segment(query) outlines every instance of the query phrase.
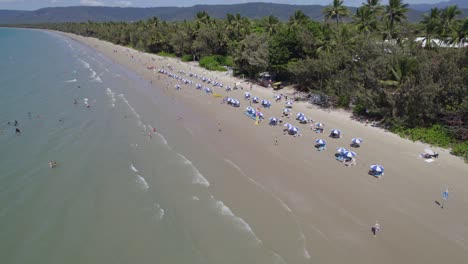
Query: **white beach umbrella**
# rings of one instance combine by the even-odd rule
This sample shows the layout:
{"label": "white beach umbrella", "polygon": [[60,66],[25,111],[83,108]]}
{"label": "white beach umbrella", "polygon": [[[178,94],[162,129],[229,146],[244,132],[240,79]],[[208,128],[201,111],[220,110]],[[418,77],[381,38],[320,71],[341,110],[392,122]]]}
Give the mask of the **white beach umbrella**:
{"label": "white beach umbrella", "polygon": [[431,156],[435,155],[434,151],[431,149],[427,148],[423,150],[425,151],[425,153],[429,155],[433,155]]}
{"label": "white beach umbrella", "polygon": [[297,119],[298,118],[302,116],[306,116],[302,113],[300,112],[296,114]]}
{"label": "white beach umbrella", "polygon": [[292,101],[288,101],[285,103],[287,107],[292,107],[293,103]]}
{"label": "white beach umbrella", "polygon": [[297,119],[301,122],[307,122],[308,120],[305,116],[301,116]]}
{"label": "white beach umbrella", "polygon": [[291,112],[291,110],[287,108],[286,107],[283,111],[283,113],[287,113]]}
{"label": "white beach umbrella", "polygon": [[293,127],[290,123],[286,123],[285,125],[284,123],[284,128],[285,126],[288,130]]}
{"label": "white beach umbrella", "polygon": [[352,141],[352,143],[356,144],[360,144],[364,141],[360,138],[353,138]]}
{"label": "white beach umbrella", "polygon": [[378,172],[382,172],[384,171],[384,167],[380,165],[371,165],[370,168],[372,171]]}

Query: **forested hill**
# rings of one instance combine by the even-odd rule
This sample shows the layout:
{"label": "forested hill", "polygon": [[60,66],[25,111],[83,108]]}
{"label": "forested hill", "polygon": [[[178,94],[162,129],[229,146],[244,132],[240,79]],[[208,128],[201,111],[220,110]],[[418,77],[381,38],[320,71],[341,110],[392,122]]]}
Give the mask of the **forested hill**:
{"label": "forested hill", "polygon": [[[193,20],[197,12],[206,11],[212,18],[225,18],[227,13],[233,14],[238,13],[249,18],[259,18],[271,15],[277,16],[280,20],[285,21],[297,10],[301,10],[305,14],[314,20],[323,21],[322,11],[325,6],[313,5],[296,5],[265,3],[245,3],[247,4],[223,5],[197,5],[190,7],[170,7],[136,8],[104,7],[77,6],[73,7],[62,7],[46,8],[30,11],[0,10],[0,24],[20,24],[43,23],[79,22],[94,21],[98,22],[111,21],[136,21],[153,17],[157,17],[164,20],[172,21]],[[410,9],[408,14],[409,21],[420,21],[424,12]],[[463,16],[468,16],[468,11],[466,8],[463,12]],[[353,14],[357,8],[349,7],[350,10]]]}

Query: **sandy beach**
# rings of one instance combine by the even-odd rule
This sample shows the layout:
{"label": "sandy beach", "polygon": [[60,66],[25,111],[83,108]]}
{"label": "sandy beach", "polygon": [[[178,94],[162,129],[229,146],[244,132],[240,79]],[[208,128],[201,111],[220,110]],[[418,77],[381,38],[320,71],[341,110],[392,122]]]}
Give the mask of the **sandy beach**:
{"label": "sandy beach", "polygon": [[[391,133],[355,121],[344,111],[323,111],[308,103],[294,103],[291,118],[283,118],[284,123],[291,123],[300,129],[301,136],[295,137],[283,133],[283,126],[270,126],[267,121],[271,117],[280,118],[285,105],[285,99],[275,103],[274,94],[289,93],[283,90],[275,91],[255,85],[251,92],[248,84],[223,72],[210,72],[192,63],[184,63],[175,58],[160,57],[92,38],[60,33],[74,40],[89,46],[152,83],[152,89],[156,90],[175,105],[180,105],[180,111],[175,111],[173,118],[192,136],[178,145],[210,181],[210,188],[213,193],[225,193],[231,209],[247,221],[261,240],[274,250],[281,242],[282,228],[276,218],[290,217],[304,236],[297,237],[304,243],[303,255],[306,263],[466,263],[468,256],[468,165],[462,160],[449,154],[448,150],[431,148],[441,154],[432,162],[427,162],[418,156],[428,145],[403,139]],[[255,120],[245,116],[244,111],[249,102],[243,98],[246,91],[259,98],[269,100],[273,104],[269,109],[260,108],[266,119],[256,126]],[[356,165],[347,167],[334,157],[336,147],[350,148],[351,139],[357,137],[364,139],[361,148],[351,149],[356,152]],[[232,87],[237,81],[244,88],[226,92],[224,88],[214,87],[188,76],[189,71]],[[239,181],[248,182],[254,191],[263,192],[266,201],[246,200],[242,193],[247,190],[237,188]],[[300,112],[325,126],[324,134],[318,134],[311,130],[310,124],[300,124],[294,117]],[[175,85],[181,82],[157,71],[163,68],[168,71],[178,75],[180,70],[186,73],[183,78],[194,81],[192,85],[181,84],[181,90],[176,90]],[[212,163],[197,154],[196,148],[208,148],[226,163],[222,165]],[[369,166],[379,163],[385,167],[385,175],[379,179],[368,175]],[[241,101],[241,106],[237,108],[220,102],[226,95]],[[195,88],[196,82],[211,88],[222,97],[215,97]],[[321,138],[328,142],[326,150],[319,152],[314,148],[315,140]],[[227,177],[218,175],[224,166],[233,168],[238,174]],[[441,194],[448,187],[450,195],[443,210],[437,203],[442,203]],[[331,129],[341,129],[342,137],[334,140],[328,136]],[[281,204],[282,212],[261,207],[269,203]],[[377,220],[382,228],[375,238],[372,234],[371,228]],[[255,109],[260,104],[251,104]],[[170,141],[172,135],[165,135]],[[279,140],[276,146],[275,137]]]}

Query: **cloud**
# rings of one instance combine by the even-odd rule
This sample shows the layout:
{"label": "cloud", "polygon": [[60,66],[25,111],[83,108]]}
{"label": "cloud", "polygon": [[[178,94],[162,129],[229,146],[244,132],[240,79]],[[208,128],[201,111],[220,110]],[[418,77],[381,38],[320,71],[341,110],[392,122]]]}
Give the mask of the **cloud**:
{"label": "cloud", "polygon": [[80,0],[80,4],[82,5],[89,6],[103,6],[104,4],[103,2],[95,0]]}
{"label": "cloud", "polygon": [[120,6],[127,7],[132,5],[132,2],[130,1],[116,1],[115,4],[116,6]]}

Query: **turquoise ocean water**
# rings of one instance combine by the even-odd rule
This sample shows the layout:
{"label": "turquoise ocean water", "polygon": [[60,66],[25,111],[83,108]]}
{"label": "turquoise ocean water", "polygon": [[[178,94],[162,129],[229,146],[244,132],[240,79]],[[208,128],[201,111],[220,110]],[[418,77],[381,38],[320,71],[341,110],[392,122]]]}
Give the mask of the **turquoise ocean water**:
{"label": "turquoise ocean water", "polygon": [[[174,117],[169,102],[155,91],[153,97],[148,97],[149,84],[91,49],[57,34],[30,30],[0,29],[0,260],[5,264],[47,263],[285,263],[288,258],[295,263],[303,263],[302,251],[295,256],[300,244],[286,242],[286,247],[274,249],[259,238],[252,227],[240,216],[236,214],[216,192],[210,191],[210,183],[215,175],[203,175],[190,160],[182,155],[174,141],[185,146],[192,144],[190,137],[169,120]],[[47,166],[50,160],[57,160],[58,166],[52,169]],[[147,135],[155,126],[159,131],[150,139]],[[15,136],[15,119],[22,134]],[[208,159],[216,160],[208,152],[203,154]],[[236,173],[224,170],[223,176]]]}

